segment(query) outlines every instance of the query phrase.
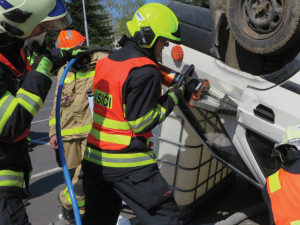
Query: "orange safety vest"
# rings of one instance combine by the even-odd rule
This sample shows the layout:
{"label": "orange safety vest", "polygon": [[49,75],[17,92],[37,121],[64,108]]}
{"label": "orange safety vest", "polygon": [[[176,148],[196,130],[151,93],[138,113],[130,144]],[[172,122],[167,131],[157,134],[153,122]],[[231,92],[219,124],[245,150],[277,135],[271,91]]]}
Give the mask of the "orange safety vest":
{"label": "orange safety vest", "polygon": [[98,61],[96,65],[93,92],[94,90],[94,111],[92,128],[90,133],[88,136],[88,143],[99,148],[109,150],[122,150],[131,144],[131,137],[144,136],[148,144],[151,136],[152,138],[152,132],[150,132],[139,134],[134,133],[130,127],[125,117],[125,113],[124,113],[126,105],[123,105],[123,99],[122,92],[123,86],[131,70],[137,68],[148,65],[152,65],[159,69],[157,65],[151,60],[145,57],[133,58],[123,61],[113,61],[107,57]]}
{"label": "orange safety vest", "polygon": [[[19,77],[20,77],[24,74],[18,70],[5,56],[0,53],[0,62],[4,64],[11,72],[14,76]],[[24,62],[27,60],[26,65],[26,74],[30,71],[32,70],[30,65],[30,61],[27,59],[25,59],[25,55],[23,50],[21,48],[20,53],[22,58]],[[29,134],[30,126],[30,124],[27,129],[17,138],[12,141],[13,142],[17,142],[23,139]],[[0,140],[3,141],[5,142],[5,140]]]}
{"label": "orange safety vest", "polygon": [[277,172],[267,178],[267,189],[268,193],[271,203],[271,207],[275,224],[278,225],[300,225],[300,209],[299,205],[300,201],[300,174],[296,174],[290,173],[280,168]]}

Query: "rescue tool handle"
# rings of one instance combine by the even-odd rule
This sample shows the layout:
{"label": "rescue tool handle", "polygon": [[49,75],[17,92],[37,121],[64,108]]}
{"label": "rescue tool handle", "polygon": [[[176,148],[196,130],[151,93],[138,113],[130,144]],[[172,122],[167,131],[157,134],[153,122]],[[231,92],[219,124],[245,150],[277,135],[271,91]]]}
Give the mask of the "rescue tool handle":
{"label": "rescue tool handle", "polygon": [[179,80],[177,84],[177,89],[181,88],[179,87],[185,84],[183,83],[187,83],[185,82],[187,77],[192,75],[194,71],[195,67],[192,63],[186,70],[186,71],[182,73],[182,75]]}
{"label": "rescue tool handle", "polygon": [[66,163],[62,141],[61,133],[60,118],[60,113],[61,97],[63,85],[67,74],[72,65],[76,62],[77,58],[70,60],[65,69],[59,82],[58,93],[57,91],[56,112],[56,128],[58,147],[59,155],[60,161],[61,159],[62,168],[64,176],[68,189],[71,198],[72,206],[75,218],[76,225],[81,225],[81,219],[78,206],[77,201],[72,183],[67,165]]}
{"label": "rescue tool handle", "polygon": [[198,79],[198,83],[196,87],[194,89],[192,95],[192,99],[196,101],[199,100],[200,100],[201,96],[207,94],[210,88],[210,85],[209,80],[205,79]]}

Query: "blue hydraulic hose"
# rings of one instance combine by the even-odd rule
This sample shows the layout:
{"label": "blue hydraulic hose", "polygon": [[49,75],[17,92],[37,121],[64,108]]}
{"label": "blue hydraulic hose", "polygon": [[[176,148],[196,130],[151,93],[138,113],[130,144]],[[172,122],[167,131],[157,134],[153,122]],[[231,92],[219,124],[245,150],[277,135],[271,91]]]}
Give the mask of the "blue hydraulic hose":
{"label": "blue hydraulic hose", "polygon": [[58,146],[58,150],[64,176],[69,193],[71,197],[71,200],[74,214],[75,218],[76,225],[81,225],[81,219],[78,206],[76,197],[72,183],[67,165],[65,160],[64,151],[63,147],[61,134],[60,117],[60,111],[61,99],[62,89],[64,84],[65,78],[68,72],[71,67],[76,61],[76,59],[72,59],[67,65],[63,73],[59,82],[58,93],[57,91],[56,112],[56,129]]}

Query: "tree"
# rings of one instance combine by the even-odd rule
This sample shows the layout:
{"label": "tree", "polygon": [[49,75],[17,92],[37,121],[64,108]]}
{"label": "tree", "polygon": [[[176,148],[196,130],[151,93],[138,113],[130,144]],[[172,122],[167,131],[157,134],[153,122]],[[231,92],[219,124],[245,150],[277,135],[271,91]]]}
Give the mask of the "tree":
{"label": "tree", "polygon": [[[112,34],[113,34],[111,23],[109,16],[106,12],[104,7],[96,0],[85,0],[85,5],[88,28],[89,39],[90,45],[103,46],[111,46],[113,42],[113,38]],[[85,35],[84,18],[83,8],[81,0],[69,0],[66,4],[68,11],[72,18],[72,23],[67,29],[71,29],[75,30],[79,32],[83,35]],[[57,31],[51,31],[47,36],[47,41],[50,46],[53,44],[53,46],[59,32]]]}
{"label": "tree", "polygon": [[135,1],[121,1],[119,4],[118,9],[118,17],[116,18],[115,27],[114,27],[116,31],[117,32],[121,34],[126,34],[128,37],[129,33],[126,25],[127,21],[133,20],[132,19],[132,18],[134,14],[137,10],[139,8],[143,5],[145,4],[145,0],[137,0]]}
{"label": "tree", "polygon": [[136,1],[130,0],[102,0],[112,19],[113,29],[115,33],[119,35],[119,36],[124,34],[129,35],[129,34],[126,27],[126,22],[132,19],[133,16],[137,9],[144,5],[146,1],[144,0],[134,0]]}

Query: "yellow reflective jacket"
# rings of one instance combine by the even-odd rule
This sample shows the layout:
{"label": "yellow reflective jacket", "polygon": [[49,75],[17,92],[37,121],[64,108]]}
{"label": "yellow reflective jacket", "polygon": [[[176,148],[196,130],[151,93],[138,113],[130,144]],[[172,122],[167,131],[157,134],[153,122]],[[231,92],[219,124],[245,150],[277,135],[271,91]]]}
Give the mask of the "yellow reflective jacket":
{"label": "yellow reflective jacket", "polygon": [[[63,140],[69,140],[77,138],[86,138],[91,128],[92,118],[87,97],[87,92],[92,92],[93,88],[93,84],[95,69],[96,61],[107,56],[107,53],[98,52],[93,54],[92,59],[88,66],[76,71],[75,69],[71,68],[66,76],[62,92],[61,100],[61,104],[60,115],[62,136]],[[56,111],[56,101],[58,88],[61,77],[65,67],[60,69],[57,77],[57,81],[55,94],[53,108],[51,114],[49,118],[49,125],[50,129],[49,134],[49,138],[56,134],[56,121],[55,117]]]}

